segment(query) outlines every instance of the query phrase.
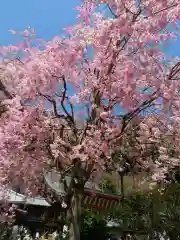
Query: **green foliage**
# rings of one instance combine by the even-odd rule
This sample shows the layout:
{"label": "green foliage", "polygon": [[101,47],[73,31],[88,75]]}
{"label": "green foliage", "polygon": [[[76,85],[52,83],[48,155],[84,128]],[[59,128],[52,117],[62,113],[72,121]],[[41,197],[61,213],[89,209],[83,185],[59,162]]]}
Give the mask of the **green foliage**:
{"label": "green foliage", "polygon": [[90,240],[95,239],[102,240],[100,239],[104,240],[105,237],[109,236],[109,231],[106,225],[106,221],[99,213],[90,211],[89,212],[88,210],[84,212],[83,221],[84,219],[83,224],[81,230],[81,240]]}
{"label": "green foliage", "polygon": [[[111,235],[108,227],[107,226],[107,221],[105,212],[100,212],[97,210],[91,210],[93,209],[84,211],[83,218],[83,224],[81,228],[81,240],[96,239],[100,240],[102,239],[103,240]],[[99,187],[106,193],[113,194],[117,194],[117,186],[115,182],[110,176],[106,176]]]}
{"label": "green foliage", "polygon": [[[161,239],[159,234],[163,235],[165,233],[164,239],[173,240],[180,239],[180,229],[179,225],[180,219],[180,184],[178,184],[176,178],[176,183],[171,183],[164,189],[159,190],[159,186],[153,190],[139,191],[140,192],[131,191],[127,196],[127,193],[125,197],[117,211],[114,211],[107,216],[104,215],[104,213],[88,211],[84,212],[84,222],[82,227],[81,236],[81,240],[96,239],[104,239],[105,237],[113,235],[112,232],[117,234],[117,236],[126,238],[129,233],[133,237],[132,239],[144,240],[151,239]],[[101,186],[104,191],[109,193],[116,194],[117,192],[117,187],[115,183],[109,178],[105,178]],[[108,221],[109,220],[113,221],[119,225],[113,229],[110,229],[106,226]],[[174,172],[178,177],[179,171]]]}
{"label": "green foliage", "polygon": [[179,226],[180,218],[180,184],[171,184],[165,189],[160,191],[158,188],[148,192],[139,192],[133,193],[125,198],[117,211],[112,213],[109,217],[119,224],[118,231],[120,236],[124,236],[130,234],[138,239],[161,239],[159,238],[155,238],[155,233],[160,233],[162,234],[165,230],[169,239],[180,239],[180,230]]}
{"label": "green foliage", "polygon": [[101,188],[103,192],[111,194],[117,194],[117,186],[110,177],[105,177],[103,181],[100,185],[100,189]]}

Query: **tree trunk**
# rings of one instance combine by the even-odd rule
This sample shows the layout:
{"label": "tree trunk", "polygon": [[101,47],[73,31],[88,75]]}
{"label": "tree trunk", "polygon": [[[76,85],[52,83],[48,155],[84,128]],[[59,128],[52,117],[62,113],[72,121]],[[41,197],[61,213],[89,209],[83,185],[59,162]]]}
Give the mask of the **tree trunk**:
{"label": "tree trunk", "polygon": [[73,197],[72,202],[70,209],[71,225],[70,223],[69,239],[72,240],[80,240],[81,221],[82,213],[82,197],[83,195],[76,190]]}

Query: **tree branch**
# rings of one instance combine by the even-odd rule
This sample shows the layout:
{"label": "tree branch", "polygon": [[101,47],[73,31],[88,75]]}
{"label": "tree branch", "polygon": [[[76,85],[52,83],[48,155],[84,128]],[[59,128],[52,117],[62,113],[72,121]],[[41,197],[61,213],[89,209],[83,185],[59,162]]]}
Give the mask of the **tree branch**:
{"label": "tree branch", "polygon": [[72,124],[75,125],[75,124],[74,120],[73,115],[70,115],[65,106],[64,103],[66,97],[67,89],[66,81],[64,76],[62,77],[63,85],[64,89],[61,101],[61,105],[65,113],[69,119]]}
{"label": "tree branch", "polygon": [[38,92],[40,96],[42,96],[43,97],[51,103],[53,107],[54,113],[57,118],[65,118],[67,117],[63,114],[59,114],[57,110],[57,103],[56,102],[51,96],[43,94],[40,92]]}
{"label": "tree branch", "polygon": [[160,96],[158,95],[159,89],[152,94],[150,99],[145,101],[138,107],[134,110],[128,113],[123,116],[122,125],[122,127],[120,133],[115,136],[109,138],[108,141],[109,142],[114,139],[119,138],[122,134],[131,120],[135,117],[141,112],[151,106],[152,102],[158,98]]}
{"label": "tree branch", "polygon": [[155,15],[163,11],[169,10],[170,8],[175,7],[179,4],[176,3],[174,4],[173,4],[162,9],[158,11],[154,12],[154,16]]}
{"label": "tree branch", "polygon": [[[59,77],[54,75],[52,76],[58,78],[62,79],[63,85],[64,90],[63,90],[61,98],[61,105],[63,110],[66,115],[65,119],[67,120],[68,124],[72,129],[75,137],[77,142],[78,139],[77,132],[75,121],[74,118],[74,111],[73,106],[70,102],[67,96],[66,95],[67,91],[67,87],[65,78],[66,77],[62,76]],[[71,110],[71,114],[68,112],[65,106],[64,102],[67,98],[68,99]]]}
{"label": "tree branch", "polygon": [[115,14],[112,9],[109,5],[108,3],[107,6],[112,15],[116,18],[119,16]]}
{"label": "tree branch", "polygon": [[13,95],[8,91],[0,79],[0,91],[3,91],[6,96],[8,99],[12,99],[13,97]]}
{"label": "tree branch", "polygon": [[173,78],[180,72],[180,63],[179,61],[176,65],[175,63],[175,66],[173,66],[170,73],[168,77],[168,80],[177,80]]}

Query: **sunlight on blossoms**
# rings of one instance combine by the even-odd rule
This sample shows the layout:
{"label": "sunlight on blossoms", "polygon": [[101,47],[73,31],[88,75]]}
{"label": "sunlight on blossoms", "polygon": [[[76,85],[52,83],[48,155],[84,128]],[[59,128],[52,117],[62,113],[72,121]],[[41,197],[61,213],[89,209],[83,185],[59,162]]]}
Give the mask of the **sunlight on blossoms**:
{"label": "sunlight on blossoms", "polygon": [[[42,193],[43,177],[43,170],[55,169],[60,172],[66,170],[79,163],[86,180],[99,178],[105,170],[117,172],[119,168],[126,169],[129,165],[134,167],[136,171],[147,171],[155,182],[163,180],[168,172],[179,164],[179,151],[180,147],[179,134],[179,116],[180,110],[179,97],[180,81],[179,83],[180,65],[179,58],[172,59],[165,55],[160,48],[160,44],[177,39],[178,35],[177,31],[169,31],[169,24],[176,25],[180,15],[180,4],[178,0],[156,1],[152,0],[140,1],[103,0],[99,1],[88,0],[83,2],[81,6],[76,6],[78,23],[66,29],[67,36],[55,37],[47,42],[37,39],[35,30],[30,27],[19,33],[12,29],[11,34],[23,36],[23,42],[17,46],[0,46],[1,59],[0,68],[0,88],[2,96],[1,105],[5,106],[0,113],[1,117],[0,134],[0,183],[4,186],[12,186],[12,174],[19,184],[23,183],[32,195]],[[99,11],[101,4],[105,5],[109,12],[108,18],[104,11]],[[115,151],[119,151],[118,164],[113,158]]]}

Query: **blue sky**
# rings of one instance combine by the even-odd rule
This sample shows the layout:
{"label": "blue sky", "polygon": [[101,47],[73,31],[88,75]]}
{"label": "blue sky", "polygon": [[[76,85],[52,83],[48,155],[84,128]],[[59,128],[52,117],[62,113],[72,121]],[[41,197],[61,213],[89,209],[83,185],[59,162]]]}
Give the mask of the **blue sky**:
{"label": "blue sky", "polygon": [[[77,12],[73,8],[81,4],[81,0],[33,0],[29,1],[21,0],[1,0],[0,26],[0,45],[14,44],[19,40],[9,32],[10,29],[18,31],[22,31],[29,26],[34,27],[37,33],[37,37],[46,40],[50,40],[54,36],[63,34],[63,28],[75,24]],[[180,40],[171,43],[164,50],[167,54],[175,56],[180,56]],[[100,10],[105,10],[104,7]]]}
{"label": "blue sky", "polygon": [[[0,45],[14,44],[18,39],[10,34],[7,30],[14,29],[12,30],[22,31],[30,25],[32,27],[36,29],[38,38],[46,40],[50,39],[54,36],[63,34],[63,27],[70,26],[76,22],[76,16],[77,12],[73,8],[76,6],[81,4],[81,0],[33,0],[29,1],[19,0],[15,1],[11,0],[1,0],[0,26]],[[164,49],[166,53],[173,56],[178,55],[180,56],[180,39],[179,41],[171,43],[168,48]]]}
{"label": "blue sky", "polygon": [[62,30],[63,27],[70,26],[75,23],[76,19],[77,12],[73,8],[81,3],[81,0],[33,0],[29,1],[21,0],[1,0],[0,26],[0,45],[4,45],[13,44],[17,41],[16,37],[12,36],[7,30],[14,29],[12,30],[22,31],[30,25],[31,27],[35,28],[37,32],[38,38],[43,38],[41,39],[47,40],[51,39],[53,36],[58,35],[63,33]]}

